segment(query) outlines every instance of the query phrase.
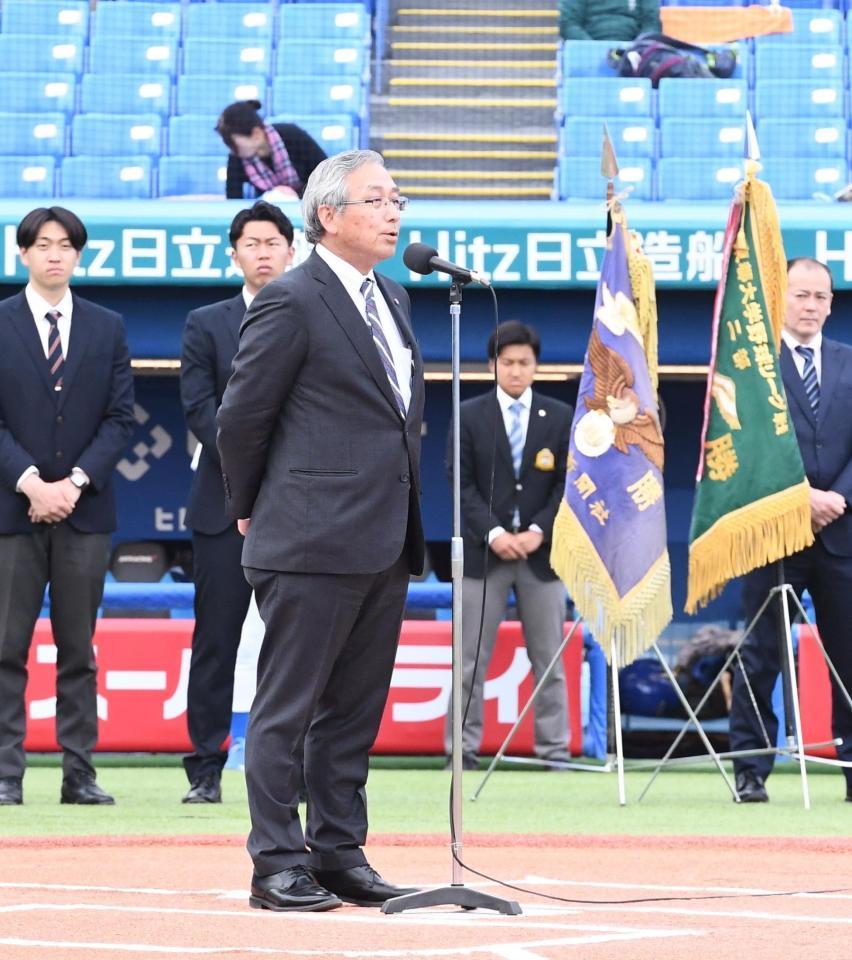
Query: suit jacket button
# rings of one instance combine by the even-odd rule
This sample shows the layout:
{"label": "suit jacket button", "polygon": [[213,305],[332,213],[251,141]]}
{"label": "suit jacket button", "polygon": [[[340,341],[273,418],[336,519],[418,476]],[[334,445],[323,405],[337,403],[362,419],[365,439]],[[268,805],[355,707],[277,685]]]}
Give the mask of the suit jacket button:
{"label": "suit jacket button", "polygon": [[59,450],[58,452],[57,450],[55,455],[57,459],[62,459],[64,455],[63,451]]}
{"label": "suit jacket button", "polygon": [[56,418],[56,422],[57,424],[61,424],[65,421],[62,415],[58,415]]}
{"label": "suit jacket button", "polygon": [[408,483],[410,478],[409,479],[409,474],[405,473],[402,473],[399,478],[402,483]]}
{"label": "suit jacket button", "polygon": [[520,483],[516,483],[515,486],[515,490],[519,492],[523,490],[523,485]]}

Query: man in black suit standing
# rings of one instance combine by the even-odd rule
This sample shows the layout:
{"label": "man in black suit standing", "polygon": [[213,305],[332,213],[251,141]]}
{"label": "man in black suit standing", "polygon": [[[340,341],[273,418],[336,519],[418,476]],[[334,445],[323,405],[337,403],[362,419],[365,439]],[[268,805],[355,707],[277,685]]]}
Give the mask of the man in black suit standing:
{"label": "man in black suit standing", "polygon": [[[541,677],[562,642],[566,604],[565,589],[549,564],[552,527],[564,490],[573,409],[567,404],[540,395],[532,389],[540,353],[540,339],[535,330],[519,322],[502,323],[488,340],[489,366],[497,381],[497,389],[461,404],[460,479],[464,542],[464,566],[462,624],[463,668],[463,703],[470,702],[462,735],[464,769],[476,769],[482,734],[484,681],[510,591],[514,589],[528,653],[536,681]],[[536,756],[546,761],[570,761],[567,698],[564,666],[558,661],[534,703]],[[445,751],[449,755],[452,743],[452,714],[448,711],[445,729]],[[476,658],[484,589],[486,598],[480,655]],[[489,511],[493,465],[493,511]]]}
{"label": "man in black suit standing", "polygon": [[[365,859],[368,754],[378,730],[392,673],[409,576],[423,569],[424,543],[419,504],[420,435],[424,398],[422,359],[410,324],[408,295],[401,286],[373,271],[376,264],[395,253],[405,203],[378,153],[353,150],[325,160],[312,172],[303,199],[305,236],[317,247],[306,261],[263,289],[245,317],[234,367],[218,416],[218,441],[230,514],[246,536],[242,559],[266,628],[258,666],[258,685],[246,737],[246,773],[252,827],[247,846],[254,862],[250,905],[276,910],[327,910],[345,901],[371,907],[408,891],[386,883]],[[298,757],[304,744],[304,778],[309,799],[305,834],[298,816]]]}
{"label": "man in black suit standing", "polygon": [[182,345],[180,382],[185,421],[199,441],[200,451],[188,502],[187,525],[192,531],[195,624],[187,696],[188,728],[194,751],[183,760],[190,786],[183,803],[221,803],[221,773],[228,754],[221,748],[230,730],[236,655],[252,592],[241,568],[242,538],[234,521],[227,516],[220,460],[216,444],[216,412],[220,404],[238,347],[240,323],[256,295],[267,283],[279,277],[293,260],[293,225],[278,207],[262,200],[235,215],[229,231],[233,262],[244,275],[244,284],[237,296],[192,311],[187,318]]}
{"label": "man in black suit standing", "polygon": [[[852,466],[852,347],[823,337],[822,330],[831,310],[833,287],[830,270],[818,260],[799,257],[789,262],[785,324],[782,330],[781,369],[791,416],[810,487],[811,517],[816,543],[784,560],[785,578],[799,596],[807,588],[812,598],[820,637],[848,692],[852,690],[852,643],[849,636],[852,606]],[[730,722],[731,750],[759,750],[776,744],[778,725],[770,700],[779,671],[779,604],[772,601],[741,648],[748,684],[739,669],[735,674]],[[741,802],[765,802],[769,799],[764,782],[773,768],[772,754],[734,759],[736,786]],[[743,598],[746,622],[751,621],[778,580],[775,564],[755,570],[744,578]],[[839,759],[852,762],[852,711],[832,677],[832,733],[843,740],[837,751]],[[846,778],[846,800],[852,802],[852,767],[843,768]]]}
{"label": "man in black suit standing", "polygon": [[23,291],[0,303],[0,625],[0,804],[22,804],[22,780],[25,768],[25,695],[28,653],[46,587],[50,584],[50,615],[57,656],[56,731],[63,754],[62,803],[111,805],[115,800],[97,785],[91,756],[97,740],[96,669],[92,639],[110,553],[110,533],[117,527],[112,475],[133,429],[133,382],[121,316],[74,295],[68,285],[88,236],[78,216],[61,207],[33,209],[17,226],[17,243],[30,280]]}

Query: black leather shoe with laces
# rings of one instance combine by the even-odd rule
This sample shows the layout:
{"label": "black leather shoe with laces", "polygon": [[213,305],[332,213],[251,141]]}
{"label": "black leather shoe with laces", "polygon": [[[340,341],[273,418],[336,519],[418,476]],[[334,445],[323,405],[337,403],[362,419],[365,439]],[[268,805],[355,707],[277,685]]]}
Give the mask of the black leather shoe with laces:
{"label": "black leather shoe with laces", "polygon": [[62,780],[60,803],[67,804],[94,805],[112,805],[116,802],[113,797],[105,792],[96,782],[94,774],[84,773],[70,773]]}
{"label": "black leather shoe with laces", "polygon": [[300,865],[287,868],[275,874],[263,877],[253,876],[249,901],[250,906],[259,909],[267,909],[275,911],[323,911],[342,906],[341,900],[320,885],[306,867]]}
{"label": "black leather shoe with laces", "polygon": [[762,778],[752,771],[746,770],[737,774],[736,779],[736,790],[741,803],[763,803],[768,802],[769,798]]}
{"label": "black leather shoe with laces", "polygon": [[338,870],[312,870],[313,874],[321,885],[345,902],[363,906],[379,906],[387,900],[396,897],[418,892],[418,888],[406,888],[394,886],[386,881],[368,863],[351,868]]}
{"label": "black leather shoe with laces", "polygon": [[182,803],[222,803],[220,776],[212,774],[207,774],[192,781],[190,789],[182,799]]}
{"label": "black leather shoe with laces", "polygon": [[23,803],[22,794],[22,782],[21,778],[15,777],[5,777],[0,779],[0,805],[19,805]]}

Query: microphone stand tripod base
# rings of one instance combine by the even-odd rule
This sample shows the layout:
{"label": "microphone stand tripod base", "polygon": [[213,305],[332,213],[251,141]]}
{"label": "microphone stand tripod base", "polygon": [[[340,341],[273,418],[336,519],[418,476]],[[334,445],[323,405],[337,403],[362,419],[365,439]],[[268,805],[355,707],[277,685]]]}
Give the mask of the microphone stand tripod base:
{"label": "microphone stand tripod base", "polygon": [[523,914],[518,902],[492,896],[466,886],[454,884],[450,886],[422,891],[393,898],[384,902],[381,907],[381,912],[385,914],[400,913],[408,909],[447,905],[455,905],[467,910],[481,908],[494,910],[504,915],[515,916]]}

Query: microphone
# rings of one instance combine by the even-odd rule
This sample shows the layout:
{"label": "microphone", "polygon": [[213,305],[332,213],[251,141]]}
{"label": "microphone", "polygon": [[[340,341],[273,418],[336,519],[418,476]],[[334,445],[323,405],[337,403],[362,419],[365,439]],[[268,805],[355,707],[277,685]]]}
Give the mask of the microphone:
{"label": "microphone", "polygon": [[426,276],[435,271],[448,274],[455,280],[465,283],[472,282],[478,283],[486,287],[490,287],[490,281],[481,274],[450,262],[439,257],[437,250],[422,243],[411,243],[405,250],[403,254],[403,262],[410,271]]}

